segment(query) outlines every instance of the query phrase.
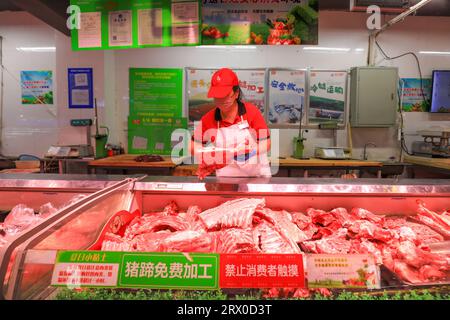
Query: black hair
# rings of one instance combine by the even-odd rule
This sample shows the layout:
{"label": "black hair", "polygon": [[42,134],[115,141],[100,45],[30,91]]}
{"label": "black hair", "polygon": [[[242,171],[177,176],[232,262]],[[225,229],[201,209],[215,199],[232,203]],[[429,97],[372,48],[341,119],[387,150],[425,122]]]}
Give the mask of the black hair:
{"label": "black hair", "polygon": [[237,103],[239,108],[245,108],[244,103],[242,99],[243,99],[243,93],[239,85],[235,86],[233,86],[233,91],[235,92],[239,92],[237,99]]}

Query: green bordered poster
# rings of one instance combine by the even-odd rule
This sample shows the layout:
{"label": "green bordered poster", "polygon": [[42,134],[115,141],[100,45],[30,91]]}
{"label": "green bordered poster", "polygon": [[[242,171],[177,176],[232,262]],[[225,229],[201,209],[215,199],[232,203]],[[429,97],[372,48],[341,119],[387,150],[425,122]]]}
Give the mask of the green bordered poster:
{"label": "green bordered poster", "polygon": [[104,287],[127,288],[155,288],[178,289],[194,289],[213,290],[219,287],[219,254],[211,254],[194,253],[187,255],[180,253],[143,253],[121,252],[89,251],[59,251],[56,259],[51,282],[52,286],[67,287]]}
{"label": "green bordered poster", "polygon": [[171,141],[172,132],[177,129],[182,129],[187,127],[187,120],[182,117],[182,101],[183,97],[182,90],[183,69],[163,69],[131,68],[129,72],[130,80],[130,109],[128,125],[128,152],[134,154],[140,154],[147,153],[163,155],[170,155],[172,148],[178,141]]}
{"label": "green bordered poster", "polygon": [[72,50],[94,50],[137,48],[186,45],[197,45],[199,41],[200,7],[199,1],[182,1],[160,0],[155,1],[141,0],[123,0],[119,1],[103,0],[71,0],[71,5],[79,7],[80,13],[78,21],[72,17],[77,17],[76,11],[72,11],[72,15],[69,19],[72,28]]}

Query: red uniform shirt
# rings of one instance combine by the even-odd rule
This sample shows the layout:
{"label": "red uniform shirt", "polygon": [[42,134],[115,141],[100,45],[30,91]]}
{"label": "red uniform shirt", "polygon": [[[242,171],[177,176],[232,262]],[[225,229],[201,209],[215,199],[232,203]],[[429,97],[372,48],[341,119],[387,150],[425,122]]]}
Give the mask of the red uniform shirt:
{"label": "red uniform shirt", "polygon": [[209,142],[214,142],[217,133],[218,123],[220,127],[228,127],[232,125],[241,123],[242,119],[247,122],[252,133],[256,135],[255,140],[258,141],[264,140],[270,138],[270,133],[266,123],[260,111],[255,105],[245,102],[243,107],[239,107],[237,116],[232,123],[222,120],[220,110],[217,108],[211,110],[202,117],[201,122],[201,126],[197,127],[194,133],[193,140],[197,142],[205,144]]}

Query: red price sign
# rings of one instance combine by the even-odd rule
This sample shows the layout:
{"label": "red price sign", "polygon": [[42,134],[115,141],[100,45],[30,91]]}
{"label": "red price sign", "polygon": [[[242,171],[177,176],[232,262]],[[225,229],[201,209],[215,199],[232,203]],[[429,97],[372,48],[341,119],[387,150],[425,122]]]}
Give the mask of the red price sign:
{"label": "red price sign", "polygon": [[285,288],[290,287],[301,288],[305,287],[305,281],[303,263],[303,256],[300,254],[220,254],[220,273],[219,288],[264,288],[281,287]]}

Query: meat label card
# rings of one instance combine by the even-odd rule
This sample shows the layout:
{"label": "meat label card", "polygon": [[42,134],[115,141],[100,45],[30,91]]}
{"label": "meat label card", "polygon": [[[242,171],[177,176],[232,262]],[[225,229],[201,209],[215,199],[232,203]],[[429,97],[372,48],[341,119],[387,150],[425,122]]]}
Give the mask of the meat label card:
{"label": "meat label card", "polygon": [[364,288],[373,289],[380,288],[380,274],[378,266],[376,265],[374,257],[367,255],[316,254],[310,254],[305,257],[307,262],[306,273],[307,282],[309,288],[318,288],[322,287],[331,288]]}
{"label": "meat label card", "polygon": [[220,288],[261,288],[282,287],[305,288],[305,283],[303,261],[303,256],[300,254],[220,254]]}
{"label": "meat label card", "polygon": [[190,254],[176,253],[142,253],[99,251],[59,251],[56,260],[51,283],[53,286],[84,287],[104,287],[137,288],[186,289],[218,289],[219,254],[194,253]]}

